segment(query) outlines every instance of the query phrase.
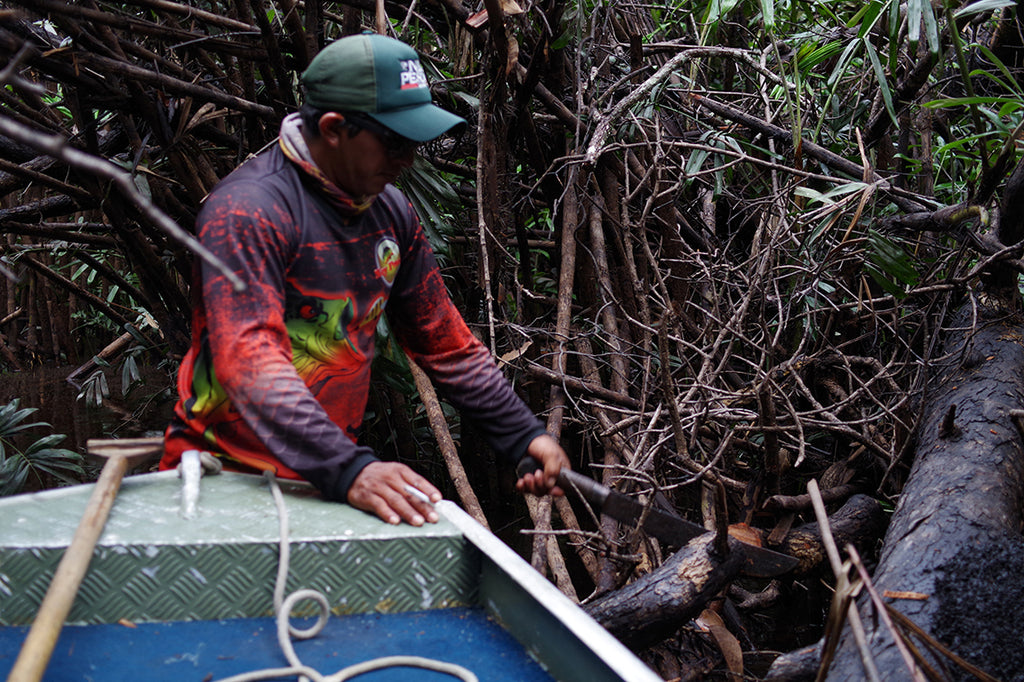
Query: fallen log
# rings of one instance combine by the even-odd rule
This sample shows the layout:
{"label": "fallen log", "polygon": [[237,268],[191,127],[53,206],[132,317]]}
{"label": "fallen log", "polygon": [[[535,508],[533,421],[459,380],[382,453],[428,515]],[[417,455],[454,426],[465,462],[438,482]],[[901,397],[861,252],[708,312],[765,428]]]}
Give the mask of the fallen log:
{"label": "fallen log", "polygon": [[[968,302],[960,311],[944,341],[946,362],[934,369],[913,467],[886,535],[880,561],[872,580],[877,592],[887,597],[891,607],[958,655],[1001,679],[1023,679],[1024,657],[1020,645],[1020,633],[1024,628],[1024,603],[1018,577],[1024,554],[1020,537],[1024,483],[1024,450],[1020,428],[1013,416],[1024,404],[1024,320],[1009,307],[1001,308],[988,298]],[[858,600],[871,656],[883,680],[913,680],[890,629],[882,625],[864,594]],[[844,632],[827,678],[830,682],[865,679],[860,654],[849,630]],[[947,655],[938,654],[919,637],[913,641],[924,657],[922,665],[941,672],[957,668]],[[898,596],[915,592],[928,598],[903,599]]]}
{"label": "fallen log", "polygon": [[[884,510],[878,501],[866,495],[860,494],[853,496],[839,509],[828,517],[831,532],[838,546],[843,547],[850,543],[866,553],[868,544],[874,543],[884,526]],[[803,525],[790,531],[785,537],[780,545],[771,548],[799,559],[800,563],[794,574],[801,575],[808,573],[828,562],[819,524],[815,521]]]}
{"label": "fallen log", "polygon": [[[651,645],[670,635],[682,625],[694,618],[740,573],[742,559],[734,552],[724,557],[714,554],[714,534],[709,533],[692,540],[653,571],[622,588],[599,598],[583,607],[590,615],[626,645],[636,649]],[[829,518],[833,534],[840,542],[861,546],[875,541],[882,528],[884,514],[880,503],[865,495],[855,495]],[[797,557],[801,562],[792,575],[804,575],[819,567],[826,559],[818,523],[812,522],[791,530],[774,550]],[[760,534],[752,528],[746,531]]]}
{"label": "fallen log", "polygon": [[584,606],[584,610],[618,639],[635,650],[649,646],[669,636],[683,624],[698,616],[708,601],[715,597],[740,572],[742,557],[734,551],[723,557],[715,555],[715,534],[707,533],[692,540],[656,569],[633,582]]}
{"label": "fallen log", "polygon": [[764,678],[764,682],[814,682],[821,661],[823,642],[819,641],[813,644],[793,651],[778,657],[772,664]]}

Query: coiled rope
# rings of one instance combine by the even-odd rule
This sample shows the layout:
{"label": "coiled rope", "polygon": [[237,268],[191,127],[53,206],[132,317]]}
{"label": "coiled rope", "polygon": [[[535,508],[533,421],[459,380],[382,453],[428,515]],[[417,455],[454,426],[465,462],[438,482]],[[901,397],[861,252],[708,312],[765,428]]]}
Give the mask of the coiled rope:
{"label": "coiled rope", "polygon": [[[315,682],[341,682],[369,672],[392,667],[411,667],[425,669],[446,674],[467,682],[478,682],[477,676],[463,666],[418,656],[387,656],[352,665],[330,675],[323,675],[316,670],[303,664],[293,649],[292,639],[309,639],[319,634],[327,622],[330,610],[326,597],[318,591],[310,589],[300,589],[284,597],[289,567],[290,556],[288,514],[282,493],[273,472],[268,471],[263,473],[268,482],[276,505],[279,521],[279,560],[274,593],[274,602],[278,643],[290,665],[286,667],[260,670],[224,678],[219,682],[248,682],[297,675],[301,681],[308,680]],[[299,629],[292,626],[289,620],[293,606],[304,599],[314,601],[319,607],[319,614],[315,624],[305,629]]]}

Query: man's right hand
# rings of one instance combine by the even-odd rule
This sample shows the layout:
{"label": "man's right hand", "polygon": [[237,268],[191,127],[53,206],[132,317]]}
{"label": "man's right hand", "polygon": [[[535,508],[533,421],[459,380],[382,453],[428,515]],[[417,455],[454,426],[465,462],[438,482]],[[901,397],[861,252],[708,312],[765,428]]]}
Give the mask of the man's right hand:
{"label": "man's right hand", "polygon": [[536,471],[525,473],[517,482],[516,487],[521,492],[537,495],[551,494],[559,497],[565,493],[557,484],[558,475],[561,470],[570,468],[568,456],[554,438],[546,433],[534,438],[529,444],[526,454],[534,458],[540,465]]}
{"label": "man's right hand", "polygon": [[[353,507],[376,515],[387,523],[396,525],[403,521],[415,526],[422,526],[425,522],[436,523],[440,518],[431,505],[442,500],[441,492],[426,479],[404,464],[378,461],[368,464],[355,478],[348,492],[347,501]],[[419,499],[407,490],[406,485],[418,489],[430,499],[430,504]]]}

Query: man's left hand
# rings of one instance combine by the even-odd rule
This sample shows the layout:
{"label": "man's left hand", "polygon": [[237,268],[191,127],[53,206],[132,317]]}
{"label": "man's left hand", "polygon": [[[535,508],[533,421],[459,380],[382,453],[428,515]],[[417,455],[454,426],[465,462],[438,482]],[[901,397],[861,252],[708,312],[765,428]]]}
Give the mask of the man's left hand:
{"label": "man's left hand", "polygon": [[[442,499],[441,493],[430,482],[402,463],[377,461],[366,465],[354,480],[348,492],[347,501],[353,507],[376,515],[387,523],[397,524],[402,521],[419,527],[426,522],[435,523],[440,518],[432,505]],[[409,489],[411,488],[426,496],[426,501]]]}
{"label": "man's left hand", "polygon": [[561,469],[571,469],[567,455],[554,438],[549,435],[545,434],[532,439],[525,454],[534,457],[544,468],[524,475],[517,481],[516,486],[520,492],[542,495],[549,494],[559,497],[565,493],[557,486],[557,478]]}

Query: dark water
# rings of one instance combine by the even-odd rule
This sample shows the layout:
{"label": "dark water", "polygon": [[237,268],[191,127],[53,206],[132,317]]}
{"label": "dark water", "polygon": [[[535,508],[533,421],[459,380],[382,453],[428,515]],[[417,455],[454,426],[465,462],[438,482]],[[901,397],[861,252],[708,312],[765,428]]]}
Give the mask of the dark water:
{"label": "dark water", "polygon": [[19,408],[37,408],[37,412],[32,415],[31,422],[42,421],[52,425],[52,431],[41,428],[28,431],[29,437],[36,438],[51,432],[64,434],[68,437],[60,446],[85,453],[86,441],[91,438],[132,437],[159,435],[169,419],[173,405],[173,380],[163,370],[147,369],[142,370],[143,383],[134,387],[126,397],[122,395],[116,370],[107,370],[110,395],[101,406],[92,406],[78,398],[79,389],[66,381],[67,377],[77,368],[69,366],[45,366],[18,372],[0,374],[0,405],[5,405],[14,399],[19,399]]}

